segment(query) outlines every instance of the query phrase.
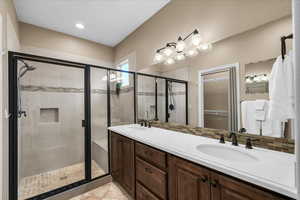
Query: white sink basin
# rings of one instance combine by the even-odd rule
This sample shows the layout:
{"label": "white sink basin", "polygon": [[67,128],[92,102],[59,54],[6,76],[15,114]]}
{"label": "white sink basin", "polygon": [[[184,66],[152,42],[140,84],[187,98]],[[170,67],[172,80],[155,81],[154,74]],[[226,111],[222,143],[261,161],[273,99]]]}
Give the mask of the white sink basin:
{"label": "white sink basin", "polygon": [[211,156],[217,158],[229,161],[236,162],[258,162],[259,160],[258,158],[246,152],[246,150],[244,150],[240,149],[240,150],[232,148],[225,146],[220,145],[202,144],[204,145],[199,145],[195,148],[199,151],[203,153]]}

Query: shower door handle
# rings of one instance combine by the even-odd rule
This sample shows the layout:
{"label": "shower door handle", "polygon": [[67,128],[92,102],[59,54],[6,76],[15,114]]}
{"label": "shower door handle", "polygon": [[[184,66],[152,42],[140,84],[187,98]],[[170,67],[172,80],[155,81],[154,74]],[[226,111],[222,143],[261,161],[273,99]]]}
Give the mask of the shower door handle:
{"label": "shower door handle", "polygon": [[86,127],[86,120],[82,120],[82,127]]}

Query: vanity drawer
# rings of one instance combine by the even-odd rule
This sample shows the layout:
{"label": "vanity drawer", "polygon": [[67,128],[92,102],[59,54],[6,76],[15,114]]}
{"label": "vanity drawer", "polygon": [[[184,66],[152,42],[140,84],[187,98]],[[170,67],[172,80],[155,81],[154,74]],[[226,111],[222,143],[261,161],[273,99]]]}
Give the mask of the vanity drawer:
{"label": "vanity drawer", "polygon": [[137,182],[136,185],[136,200],[160,200],[154,195],[147,189]]}
{"label": "vanity drawer", "polygon": [[144,161],[137,157],[136,160],[136,179],[158,196],[162,198],[162,199],[166,199],[166,193],[167,195],[166,186],[166,181],[167,177],[165,172]]}
{"label": "vanity drawer", "polygon": [[136,155],[155,165],[160,168],[165,169],[166,167],[166,153],[155,149],[148,146],[144,145],[140,143],[136,143],[135,149]]}

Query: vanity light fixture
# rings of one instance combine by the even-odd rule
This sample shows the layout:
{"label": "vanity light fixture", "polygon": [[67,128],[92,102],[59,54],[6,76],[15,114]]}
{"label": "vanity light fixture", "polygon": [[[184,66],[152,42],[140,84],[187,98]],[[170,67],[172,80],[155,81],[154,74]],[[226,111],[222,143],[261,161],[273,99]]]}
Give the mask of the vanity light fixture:
{"label": "vanity light fixture", "polygon": [[77,23],[75,24],[76,28],[80,29],[84,29],[86,27],[81,23]]}
{"label": "vanity light fixture", "polygon": [[187,56],[192,57],[193,57],[197,55],[198,55],[198,53],[197,49],[191,49],[187,51]]}
{"label": "vanity light fixture", "polygon": [[176,50],[179,52],[181,52],[185,49],[186,45],[185,41],[183,40],[181,36],[178,38],[177,46],[176,44]]}
{"label": "vanity light fixture", "polygon": [[202,41],[202,37],[200,35],[198,30],[196,29],[193,33],[191,41],[194,46],[199,46],[200,45]]}
{"label": "vanity light fixture", "polygon": [[204,43],[202,44],[201,44],[197,47],[199,50],[200,51],[207,51],[212,49],[212,44],[210,43]]}
{"label": "vanity light fixture", "polygon": [[168,58],[165,62],[166,65],[171,65],[175,63],[175,62],[173,58]]}
{"label": "vanity light fixture", "polygon": [[268,78],[267,74],[264,74],[261,78],[262,81],[267,82],[269,81],[269,76]]}
{"label": "vanity light fixture", "polygon": [[250,75],[245,77],[245,79],[246,83],[251,84],[251,83],[255,83],[268,82],[269,80],[269,78],[267,74],[260,74],[256,75]]}
{"label": "vanity light fixture", "polygon": [[185,56],[183,52],[179,53],[177,53],[177,55],[175,57],[176,60],[180,61],[185,59]]}
{"label": "vanity light fixture", "polygon": [[162,54],[163,53],[161,53],[158,51],[157,51],[154,58],[155,63],[159,63],[163,61],[164,57]]}
{"label": "vanity light fixture", "polygon": [[175,59],[177,61],[181,61],[185,59],[187,57],[193,57],[199,54],[199,52],[204,52],[212,49],[212,44],[210,43],[203,43],[202,40],[203,40],[198,30],[196,28],[194,31],[183,38],[183,37],[179,36],[177,42],[170,42],[166,44],[167,45],[157,50],[154,56],[154,64],[163,63],[167,65],[171,65],[175,63]]}

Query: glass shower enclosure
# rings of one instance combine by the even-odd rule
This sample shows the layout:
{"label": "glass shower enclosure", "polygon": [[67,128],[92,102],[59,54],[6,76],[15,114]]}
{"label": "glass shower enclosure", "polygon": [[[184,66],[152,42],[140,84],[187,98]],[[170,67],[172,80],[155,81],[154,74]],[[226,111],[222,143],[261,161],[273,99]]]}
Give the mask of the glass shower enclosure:
{"label": "glass shower enclosure", "polygon": [[[10,115],[9,126],[9,200],[43,199],[103,177],[110,174],[110,163],[109,159],[110,147],[109,133],[107,129],[109,126],[136,123],[137,119],[158,120],[162,122],[170,122],[187,123],[187,82],[168,78],[102,67],[45,57],[13,52],[9,52],[9,111]],[[171,102],[175,107],[171,113],[169,109]]]}
{"label": "glass shower enclosure", "polygon": [[[83,184],[108,175],[110,170],[109,157],[109,139],[107,127],[113,124],[126,124],[135,122],[135,97],[134,93],[135,77],[134,72],[125,72],[120,70],[49,58],[19,53],[9,52],[9,97],[10,101],[9,110],[11,115],[9,122],[9,164],[10,168],[9,175],[9,192],[10,200],[42,199]],[[124,106],[119,105],[126,105],[126,112]]]}
{"label": "glass shower enclosure", "polygon": [[148,74],[137,73],[137,107],[138,115],[137,113],[138,120],[150,120],[154,121],[167,122],[179,124],[188,124],[188,112],[187,105],[188,99],[187,91],[188,93],[187,82]]}

